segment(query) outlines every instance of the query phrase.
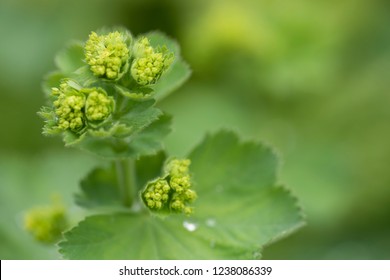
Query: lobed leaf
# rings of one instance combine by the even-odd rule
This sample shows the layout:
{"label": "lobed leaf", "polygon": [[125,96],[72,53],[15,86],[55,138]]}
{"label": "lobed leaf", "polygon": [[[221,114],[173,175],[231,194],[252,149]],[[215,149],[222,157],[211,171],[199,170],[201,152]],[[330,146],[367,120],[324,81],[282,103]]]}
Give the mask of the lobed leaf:
{"label": "lobed leaf", "polygon": [[237,136],[231,132],[223,131],[209,136],[188,155],[192,162],[191,168],[196,184],[195,188],[198,194],[198,199],[195,204],[195,214],[189,218],[172,215],[165,219],[155,218],[146,212],[103,215],[89,217],[65,235],[65,241],[59,244],[64,258],[77,259],[251,259],[259,257],[261,248],[266,244],[286,236],[304,224],[302,214],[294,197],[284,188],[279,186],[276,181],[277,159],[271,150],[260,143],[248,142],[240,142]]}
{"label": "lobed leaf", "polygon": [[106,207],[113,206],[121,206],[121,196],[117,181],[115,170],[115,166],[113,164],[107,168],[96,168],[91,171],[80,183],[81,192],[75,195],[76,204],[83,207],[88,208],[92,208],[106,206]]}

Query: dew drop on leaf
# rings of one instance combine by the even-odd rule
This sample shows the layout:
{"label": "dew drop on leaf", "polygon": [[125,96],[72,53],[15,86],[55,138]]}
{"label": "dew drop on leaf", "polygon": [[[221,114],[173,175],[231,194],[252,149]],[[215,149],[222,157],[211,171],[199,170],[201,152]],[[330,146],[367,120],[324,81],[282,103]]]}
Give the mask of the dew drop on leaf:
{"label": "dew drop on leaf", "polygon": [[256,251],[253,253],[253,258],[256,259],[260,259],[262,255],[261,254],[260,252]]}
{"label": "dew drop on leaf", "polygon": [[191,232],[194,232],[198,227],[199,226],[195,223],[187,221],[184,221],[183,223],[183,227],[187,230]]}

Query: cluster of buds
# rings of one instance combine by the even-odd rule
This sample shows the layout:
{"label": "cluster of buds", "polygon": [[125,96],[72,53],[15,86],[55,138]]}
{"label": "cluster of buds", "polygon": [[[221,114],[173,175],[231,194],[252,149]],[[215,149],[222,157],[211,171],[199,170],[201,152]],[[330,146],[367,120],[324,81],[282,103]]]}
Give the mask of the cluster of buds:
{"label": "cluster of buds", "polygon": [[57,128],[61,131],[69,130],[75,132],[82,130],[88,122],[94,123],[103,121],[109,117],[114,108],[114,101],[112,97],[108,96],[104,90],[100,88],[80,88],[75,84],[70,81],[62,82],[59,88],[52,88],[52,95],[55,99],[54,104],[57,123]]}
{"label": "cluster of buds", "polygon": [[171,64],[173,60],[173,55],[167,52],[166,48],[160,48],[156,50],[151,46],[149,41],[145,36],[136,42],[134,48],[134,54],[136,58],[134,60],[131,67],[131,74],[134,79],[139,85],[143,86],[148,85],[155,84],[161,76],[168,68]]}
{"label": "cluster of buds", "polygon": [[153,211],[159,211],[182,213],[189,215],[193,213],[193,207],[187,206],[195,200],[197,196],[195,191],[191,189],[191,179],[189,171],[190,160],[186,159],[182,160],[177,159],[173,159],[168,161],[165,167],[166,175],[162,178],[160,178],[148,184],[142,195],[144,201],[146,206]]}
{"label": "cluster of buds", "polygon": [[[99,35],[94,32],[91,33],[88,40],[85,45],[85,59],[94,75],[100,77],[110,80],[118,80],[128,69],[129,62],[133,56],[130,50],[131,35],[127,33],[121,33],[117,31],[103,35]],[[171,64],[173,60],[173,54],[168,52],[165,47],[160,47],[155,49],[151,46],[148,38],[142,37],[135,42],[132,49],[134,55],[131,67],[131,75],[136,82],[142,86],[155,84],[161,76],[168,68]]]}
{"label": "cluster of buds", "polygon": [[131,55],[128,44],[131,39],[130,35],[116,31],[109,33],[106,35],[99,35],[93,31],[89,36],[89,38],[85,45],[85,57],[86,61],[90,66],[91,71],[97,76],[113,80],[119,78],[125,67]]}
{"label": "cluster of buds", "polygon": [[120,31],[108,32],[103,31],[98,33],[92,31],[84,46],[84,52],[86,67],[76,69],[72,74],[71,78],[65,78],[59,81],[60,85],[51,88],[52,106],[43,107],[39,114],[45,120],[44,135],[57,134],[68,131],[81,135],[89,129],[101,129],[106,122],[114,112],[115,106],[115,98],[119,95],[116,86],[128,94],[133,94],[133,85],[136,89],[140,87],[155,84],[172,63],[174,54],[169,52],[165,46],[154,48],[145,36],[133,42],[130,32],[122,28]]}
{"label": "cluster of buds", "polygon": [[158,179],[158,180],[154,182],[149,186],[148,190],[144,193],[144,197],[148,207],[152,209],[160,209],[164,206],[163,205],[167,203],[169,198],[169,194],[171,190],[171,188],[168,183],[165,179]]}
{"label": "cluster of buds", "polygon": [[53,243],[60,239],[62,233],[68,226],[68,219],[67,219],[64,207],[60,205],[50,205],[52,206],[38,207],[30,210],[26,214],[24,218],[24,225],[27,231],[31,233],[36,240],[45,243]]}
{"label": "cluster of buds", "polygon": [[81,130],[84,126],[85,122],[84,115],[82,111],[85,105],[85,96],[76,90],[71,87],[66,83],[62,83],[59,88],[52,88],[52,95],[58,98],[52,103],[55,107],[55,113],[57,117],[58,123],[57,125],[60,130],[68,130],[77,131]]}
{"label": "cluster of buds", "polygon": [[97,89],[87,89],[83,92],[87,92],[87,96],[85,108],[85,114],[87,119],[92,122],[97,121],[102,121],[108,118],[112,111],[114,106],[114,101],[112,97],[108,97],[106,92],[101,89]]}

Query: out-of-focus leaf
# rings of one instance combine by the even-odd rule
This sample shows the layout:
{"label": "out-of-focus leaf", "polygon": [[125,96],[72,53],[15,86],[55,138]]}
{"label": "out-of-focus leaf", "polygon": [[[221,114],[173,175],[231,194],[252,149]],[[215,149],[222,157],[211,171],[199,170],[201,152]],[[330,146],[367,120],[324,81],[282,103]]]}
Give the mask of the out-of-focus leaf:
{"label": "out-of-focus leaf", "polygon": [[53,87],[57,87],[60,85],[60,81],[66,77],[63,73],[58,71],[53,71],[55,72],[51,72],[47,75],[46,75],[42,84],[42,88],[44,92],[47,96],[50,96]]}
{"label": "out-of-focus leaf", "polygon": [[62,72],[67,75],[73,72],[83,66],[84,54],[83,44],[80,42],[71,42],[62,50],[56,55],[55,60],[56,65],[60,70]]}
{"label": "out-of-focus leaf", "polygon": [[112,165],[108,168],[96,168],[89,173],[86,178],[81,181],[80,185],[82,192],[75,195],[76,203],[79,205],[87,208],[91,208],[99,206],[116,206],[120,205],[121,200],[120,191],[118,187],[116,174],[115,171],[115,167],[116,166]]}

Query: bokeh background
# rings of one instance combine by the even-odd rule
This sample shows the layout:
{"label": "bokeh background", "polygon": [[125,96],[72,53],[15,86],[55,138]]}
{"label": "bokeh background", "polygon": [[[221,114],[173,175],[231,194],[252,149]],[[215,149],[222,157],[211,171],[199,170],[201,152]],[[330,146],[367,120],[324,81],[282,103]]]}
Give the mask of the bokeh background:
{"label": "bokeh background", "polygon": [[77,217],[78,210],[71,205],[72,195],[77,189],[77,181],[97,162],[95,158],[74,150],[65,149],[59,138],[46,138],[41,135],[42,122],[36,113],[45,100],[40,86],[44,74],[54,69],[54,54],[72,39],[86,40],[89,33],[103,26],[123,25],[129,28],[135,35],[157,29],[177,39],[182,47],[182,56],[192,67],[193,75],[185,85],[158,105],[174,115],[174,131],[166,140],[166,147],[173,155],[185,155],[205,134],[225,127],[237,131],[246,139],[258,139],[274,147],[281,156],[280,182],[289,186],[300,200],[307,216],[307,226],[291,236],[264,249],[264,259],[390,259],[390,2],[386,0],[296,0],[288,1],[272,0],[199,0],[195,1],[123,0],[98,1],[2,0],[0,4],[0,215],[0,259],[15,259],[60,258],[55,249],[35,243],[23,230],[22,215],[31,206],[50,203],[52,195],[61,194],[63,201]]}

